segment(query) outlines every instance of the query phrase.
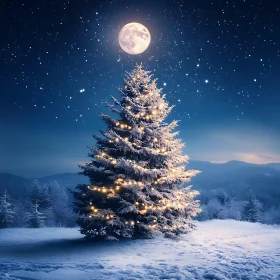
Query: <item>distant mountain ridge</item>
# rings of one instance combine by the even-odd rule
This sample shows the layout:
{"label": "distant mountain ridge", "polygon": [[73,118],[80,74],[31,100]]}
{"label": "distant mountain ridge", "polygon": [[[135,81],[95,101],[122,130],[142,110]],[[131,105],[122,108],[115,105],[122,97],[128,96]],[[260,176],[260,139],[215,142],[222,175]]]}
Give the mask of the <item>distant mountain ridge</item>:
{"label": "distant mountain ridge", "polygon": [[6,189],[12,197],[17,198],[26,195],[29,190],[30,190],[32,186],[32,182],[36,179],[38,180],[40,184],[47,184],[51,182],[56,181],[63,187],[73,189],[76,185],[81,184],[88,184],[88,179],[84,176],[80,175],[76,173],[65,173],[52,175],[39,178],[35,178],[29,179],[7,173],[0,173],[0,194]]}
{"label": "distant mountain ridge", "polygon": [[203,196],[209,195],[209,192],[213,192],[222,189],[238,199],[246,199],[248,195],[249,190],[253,189],[256,194],[257,198],[267,205],[271,205],[280,206],[280,163],[266,164],[262,164],[260,165],[237,161],[231,161],[223,164],[195,161],[191,161],[188,167],[194,169],[202,170],[202,173],[193,178],[191,182],[195,189],[199,190]]}
{"label": "distant mountain ridge", "polygon": [[[201,192],[202,196],[219,189],[223,189],[239,199],[246,199],[249,189],[253,188],[258,198],[267,204],[280,205],[280,163],[259,164],[255,164],[238,161],[231,161],[224,163],[213,163],[205,161],[199,161],[191,160],[186,168],[191,169],[197,169],[202,171],[202,173],[193,178],[191,182],[195,189],[199,190]],[[33,179],[28,179],[7,173],[0,173],[0,193],[5,189],[7,189],[11,196],[16,198],[26,194],[32,185]],[[48,184],[49,182],[56,181],[62,186],[72,189],[78,184],[89,184],[87,177],[73,173],[64,173],[62,174],[55,174],[50,176],[46,176],[41,178],[37,178],[41,184]]]}

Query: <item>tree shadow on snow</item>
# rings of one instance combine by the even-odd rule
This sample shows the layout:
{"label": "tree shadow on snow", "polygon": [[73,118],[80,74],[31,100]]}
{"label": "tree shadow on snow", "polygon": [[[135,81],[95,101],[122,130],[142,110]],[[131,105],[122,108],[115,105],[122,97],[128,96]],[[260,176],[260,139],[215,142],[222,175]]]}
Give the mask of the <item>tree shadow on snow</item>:
{"label": "tree shadow on snow", "polygon": [[46,241],[34,242],[15,244],[6,244],[4,247],[0,246],[0,258],[32,258],[40,259],[45,258],[49,258],[52,256],[70,256],[75,254],[79,254],[87,252],[94,256],[95,253],[102,254],[110,254],[110,251],[116,250],[116,247],[121,248],[130,247],[131,243],[135,243],[135,240],[107,241],[99,241],[89,240],[85,238],[79,238],[75,239],[51,240]]}

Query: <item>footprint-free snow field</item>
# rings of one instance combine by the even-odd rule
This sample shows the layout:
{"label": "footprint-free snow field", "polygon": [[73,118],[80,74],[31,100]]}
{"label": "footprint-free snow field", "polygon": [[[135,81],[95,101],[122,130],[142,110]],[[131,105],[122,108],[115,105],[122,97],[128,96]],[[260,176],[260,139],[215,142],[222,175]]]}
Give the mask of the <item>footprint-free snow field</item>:
{"label": "footprint-free snow field", "polygon": [[190,234],[183,236],[181,240],[177,241],[170,240],[160,237],[150,240],[132,240],[116,242],[103,242],[99,243],[86,241],[77,229],[57,228],[25,229],[0,229],[0,279],[19,279],[23,280],[40,279],[56,280],[89,279],[97,280],[102,279],[199,279],[255,279],[280,279],[280,228],[276,227],[229,220],[214,220],[206,222],[198,223],[198,230]]}

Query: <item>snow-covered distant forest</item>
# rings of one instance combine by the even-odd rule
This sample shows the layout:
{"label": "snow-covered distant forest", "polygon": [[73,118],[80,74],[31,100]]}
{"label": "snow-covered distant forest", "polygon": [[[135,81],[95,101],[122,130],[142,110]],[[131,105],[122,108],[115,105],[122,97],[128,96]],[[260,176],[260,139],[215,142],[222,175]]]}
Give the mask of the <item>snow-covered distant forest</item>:
{"label": "snow-covered distant forest", "polygon": [[[55,180],[42,183],[38,180],[34,180],[24,192],[24,195],[18,197],[11,195],[8,190],[2,189],[0,196],[0,228],[13,227],[75,227],[77,216],[73,211],[73,199],[71,189],[60,184]],[[225,189],[220,189],[213,191],[202,191],[198,199],[200,199],[202,211],[195,219],[202,221],[217,219],[225,220],[226,219],[255,222],[260,222],[264,224],[280,224],[280,208],[275,205],[268,205],[263,201],[259,200],[257,195],[252,191],[248,190],[247,199],[243,199],[237,198]]]}
{"label": "snow-covered distant forest", "polygon": [[5,190],[0,198],[0,228],[13,227],[20,227],[18,228],[27,227],[35,228],[44,227],[74,227],[75,225],[76,216],[72,210],[72,202],[70,190],[61,186],[55,181],[53,181],[48,184],[40,184],[38,180],[34,180],[30,189],[26,191],[24,196],[15,199],[9,195],[9,193]]}
{"label": "snow-covered distant forest", "polygon": [[211,196],[201,196],[201,203],[202,211],[197,217],[198,220],[203,221],[215,219],[219,219],[223,220],[230,219],[242,221],[255,222],[259,222],[265,224],[280,224],[280,208],[275,206],[270,207],[264,204],[257,199],[252,189],[248,194],[248,198],[245,200],[238,200],[223,190],[219,190]]}

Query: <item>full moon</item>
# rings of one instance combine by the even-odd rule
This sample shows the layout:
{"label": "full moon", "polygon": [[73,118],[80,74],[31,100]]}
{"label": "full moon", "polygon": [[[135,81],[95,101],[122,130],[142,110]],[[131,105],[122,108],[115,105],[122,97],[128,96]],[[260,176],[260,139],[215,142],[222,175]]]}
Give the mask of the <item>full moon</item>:
{"label": "full moon", "polygon": [[119,43],[122,49],[123,50],[128,53],[134,55],[142,53],[147,49],[150,43],[151,39],[151,37],[148,29],[143,25],[142,24],[133,22],[133,23],[126,24],[121,30],[118,37]]}

